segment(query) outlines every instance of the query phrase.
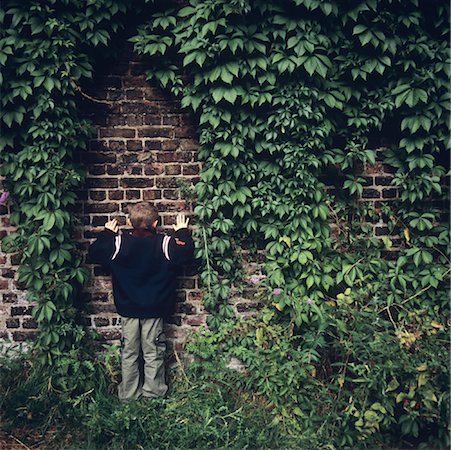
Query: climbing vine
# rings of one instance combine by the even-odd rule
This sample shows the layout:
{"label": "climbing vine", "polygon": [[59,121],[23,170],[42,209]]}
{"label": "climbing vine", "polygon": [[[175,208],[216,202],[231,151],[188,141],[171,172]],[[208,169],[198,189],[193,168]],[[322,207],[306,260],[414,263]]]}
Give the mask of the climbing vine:
{"label": "climbing vine", "polygon": [[[449,117],[448,5],[438,0],[425,7],[415,0],[336,2],[300,0],[278,2],[235,0],[192,0],[183,8],[155,2],[154,12],[131,39],[137,51],[147,56],[152,67],[148,74],[181,100],[182,106],[192,110],[199,125],[200,159],[205,164],[196,187],[197,256],[204,265],[200,275],[204,290],[203,302],[210,312],[209,328],[192,349],[203,362],[235,356],[245,363],[248,371],[244,386],[267,397],[274,410],[274,422],[290,430],[317,429],[318,446],[332,443],[342,448],[371,444],[379,432],[433,445],[446,443],[445,425],[448,421],[447,367],[442,364],[448,327],[449,234],[439,201],[448,200],[448,189],[443,193]],[[72,211],[84,175],[73,159],[75,149],[83,149],[90,132],[90,124],[79,116],[75,99],[80,80],[91,77],[95,48],[109,44],[111,36],[126,23],[132,1],[108,0],[83,2],[71,0],[22,3],[4,0],[1,11],[0,64],[2,68],[2,171],[13,211],[10,220],[18,231],[2,240],[4,250],[20,252],[19,281],[26,287],[40,331],[36,345],[41,362],[49,365],[82,341],[85,331],[76,323],[74,300],[87,275],[81,264],[82,256],[71,235],[76,220]],[[264,273],[251,279],[263,306],[259,317],[247,320],[235,319],[229,302],[232,286],[241,291],[244,274],[238,253],[242,241],[249,238],[265,248]],[[361,164],[376,164],[378,153],[395,171],[392,184],[399,189],[399,198],[374,208],[361,200],[365,181],[357,172]],[[373,236],[371,222],[381,215],[388,224],[390,235],[381,239]],[[327,191],[322,176],[331,170],[339,181],[335,193]],[[370,143],[374,136],[384,136],[389,142],[380,153]]]}
{"label": "climbing vine", "polygon": [[[197,257],[207,262],[200,276],[205,287],[204,302],[210,312],[207,342],[219,344],[207,350],[199,343],[191,349],[203,359],[217,358],[220,352],[239,357],[249,369],[248,383],[273,400],[279,415],[274,419],[302,429],[324,425],[323,414],[345,426],[347,436],[336,437],[339,446],[371,441],[372,435],[397,423],[402,435],[418,437],[439,417],[446,422],[441,383],[447,375],[426,348],[441,348],[446,328],[449,232],[437,201],[448,196],[443,191],[447,150],[449,108],[448,9],[441,1],[426,9],[417,2],[367,1],[346,3],[309,0],[282,2],[213,1],[193,0],[183,8],[162,6],[131,40],[138,52],[149,56],[149,76],[180,98],[182,105],[191,109],[199,120],[200,157],[204,165],[197,188],[196,214],[199,221]],[[226,321],[234,315],[228,301],[232,288],[244,276],[236,250],[247,236],[263,243],[265,252],[264,275],[251,277],[264,306],[259,319]],[[365,179],[359,175],[359,166],[377,163],[380,159],[395,172],[391,185],[399,189],[399,199],[374,206],[361,200]],[[335,195],[326,190],[321,175],[333,171],[339,181]],[[381,218],[388,224],[389,236],[377,239],[371,226]],[[380,152],[368,143],[378,134],[389,141]],[[388,356],[399,348],[411,363]],[[376,341],[368,354],[369,339]]]}
{"label": "climbing vine", "polygon": [[93,129],[78,113],[76,102],[76,91],[80,80],[92,76],[91,56],[86,53],[88,49],[107,44],[110,36],[122,23],[127,3],[123,1],[80,2],[71,0],[24,3],[13,0],[2,2],[0,13],[1,30],[0,47],[0,64],[2,68],[2,106],[1,110],[2,132],[0,139],[4,185],[11,195],[12,211],[9,222],[17,227],[17,231],[2,240],[3,250],[20,252],[20,263],[18,280],[27,290],[27,298],[34,303],[32,314],[39,324],[39,333],[35,346],[41,363],[50,365],[72,348],[79,346],[85,334],[82,326],[77,324],[74,303],[78,291],[87,278],[87,270],[81,266],[82,254],[72,236],[73,228],[77,220],[72,209],[77,197],[74,191],[82,185],[83,173],[74,160],[74,152],[85,148],[87,138],[92,135]]}

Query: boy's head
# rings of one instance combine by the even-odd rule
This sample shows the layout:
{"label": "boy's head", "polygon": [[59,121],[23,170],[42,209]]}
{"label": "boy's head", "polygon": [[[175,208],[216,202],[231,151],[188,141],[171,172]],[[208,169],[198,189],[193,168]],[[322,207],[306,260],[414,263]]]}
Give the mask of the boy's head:
{"label": "boy's head", "polygon": [[133,204],[128,207],[128,213],[131,226],[136,229],[142,229],[155,230],[159,222],[159,215],[158,211],[151,203],[145,202]]}

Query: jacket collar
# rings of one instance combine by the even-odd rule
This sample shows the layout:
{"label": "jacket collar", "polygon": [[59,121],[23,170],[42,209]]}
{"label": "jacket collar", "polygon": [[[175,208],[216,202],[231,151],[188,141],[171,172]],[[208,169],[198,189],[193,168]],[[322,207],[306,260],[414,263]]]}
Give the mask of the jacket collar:
{"label": "jacket collar", "polygon": [[146,229],[142,228],[132,229],[132,235],[136,237],[147,237],[152,236],[156,234],[156,231],[154,230]]}

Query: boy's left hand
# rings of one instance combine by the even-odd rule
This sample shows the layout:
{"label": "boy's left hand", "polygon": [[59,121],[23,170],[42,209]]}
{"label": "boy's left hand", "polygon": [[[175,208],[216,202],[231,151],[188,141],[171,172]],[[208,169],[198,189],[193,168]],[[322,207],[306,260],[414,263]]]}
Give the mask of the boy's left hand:
{"label": "boy's left hand", "polygon": [[116,233],[118,232],[119,228],[117,221],[117,219],[113,219],[105,223],[105,228]]}

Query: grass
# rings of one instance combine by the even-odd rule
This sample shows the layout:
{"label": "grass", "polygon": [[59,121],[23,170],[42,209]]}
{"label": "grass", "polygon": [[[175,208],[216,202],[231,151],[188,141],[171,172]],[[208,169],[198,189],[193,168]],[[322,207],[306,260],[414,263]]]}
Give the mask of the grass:
{"label": "grass", "polygon": [[186,371],[170,371],[170,394],[163,399],[120,402],[116,394],[118,362],[110,363],[95,374],[95,388],[86,380],[86,389],[69,395],[58,390],[53,384],[54,376],[40,372],[28,362],[29,358],[25,355],[0,364],[0,408],[3,413],[1,419],[3,434],[11,436],[29,447],[52,449],[128,449],[132,448],[159,449],[199,449],[300,448],[299,437],[282,434],[279,427],[272,425],[271,407],[262,399],[249,392],[242,392],[237,389],[234,379],[241,374],[231,370],[215,373],[213,378],[192,364]]}

